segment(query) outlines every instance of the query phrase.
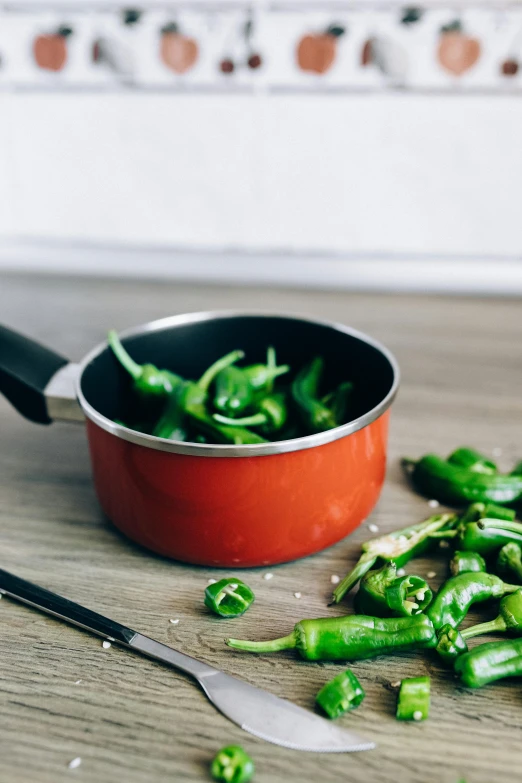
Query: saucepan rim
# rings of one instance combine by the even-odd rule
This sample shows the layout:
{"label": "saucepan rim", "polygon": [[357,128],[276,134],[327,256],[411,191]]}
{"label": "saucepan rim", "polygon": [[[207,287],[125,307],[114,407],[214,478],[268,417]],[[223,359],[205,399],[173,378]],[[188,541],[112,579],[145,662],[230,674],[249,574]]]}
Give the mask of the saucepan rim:
{"label": "saucepan rim", "polygon": [[259,444],[234,445],[226,444],[204,444],[175,441],[141,433],[114,422],[95,409],[87,400],[81,388],[83,375],[86,369],[107,347],[107,342],[101,343],[86,355],[80,364],[76,385],[77,398],[86,417],[106,432],[131,443],[160,451],[189,456],[214,457],[254,457],[274,455],[308,449],[324,445],[357,432],[379,418],[391,405],[396,395],[400,380],[400,370],[394,355],[380,342],[360,331],[340,323],[311,317],[295,313],[283,313],[260,310],[220,310],[180,314],[156,320],[121,331],[119,335],[123,339],[192,323],[222,319],[253,317],[278,318],[324,326],[353,337],[375,348],[388,360],[393,372],[393,381],[388,393],[376,406],[361,416],[341,426],[323,432],[289,440]]}

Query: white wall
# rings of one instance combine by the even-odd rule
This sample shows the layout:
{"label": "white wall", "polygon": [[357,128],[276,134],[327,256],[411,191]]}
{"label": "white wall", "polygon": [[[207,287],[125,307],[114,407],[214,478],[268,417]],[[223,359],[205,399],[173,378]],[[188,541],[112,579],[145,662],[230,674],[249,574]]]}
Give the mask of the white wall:
{"label": "white wall", "polygon": [[451,254],[521,256],[520,205],[522,198],[522,156],[520,149],[522,102],[517,97],[449,97],[439,96],[231,95],[22,94],[1,95],[0,176],[0,232],[5,236],[196,248],[284,249],[338,253]]}

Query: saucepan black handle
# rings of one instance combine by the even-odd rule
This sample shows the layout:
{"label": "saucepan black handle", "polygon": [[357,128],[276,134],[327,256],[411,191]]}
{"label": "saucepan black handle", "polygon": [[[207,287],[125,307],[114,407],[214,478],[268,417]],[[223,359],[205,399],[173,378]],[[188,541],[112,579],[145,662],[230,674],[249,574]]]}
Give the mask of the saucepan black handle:
{"label": "saucepan black handle", "polygon": [[0,569],[0,592],[6,595],[52,615],[114,641],[127,644],[136,636],[136,632],[110,619],[96,613],[63,597]]}
{"label": "saucepan black handle", "polygon": [[52,421],[44,392],[50,380],[63,367],[70,363],[64,357],[33,340],[0,324],[0,391],[23,416],[38,423],[48,424]]}

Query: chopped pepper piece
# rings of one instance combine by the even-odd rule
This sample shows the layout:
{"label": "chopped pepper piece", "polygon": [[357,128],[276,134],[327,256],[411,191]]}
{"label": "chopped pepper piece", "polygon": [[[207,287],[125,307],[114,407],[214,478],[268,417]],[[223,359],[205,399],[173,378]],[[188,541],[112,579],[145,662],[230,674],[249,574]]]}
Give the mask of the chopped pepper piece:
{"label": "chopped pepper piece", "polygon": [[233,639],[226,639],[226,644],[235,649],[258,653],[272,652],[290,649],[296,649],[303,659],[310,660],[354,660],[371,658],[383,654],[391,654],[396,651],[435,647],[437,642],[433,624],[426,615],[420,614],[412,617],[390,618],[381,619],[362,615],[353,615],[334,618],[306,619],[296,624],[292,633],[279,639],[258,642]]}
{"label": "chopped pepper piece", "polygon": [[384,564],[380,569],[373,570],[364,575],[360,583],[359,590],[354,599],[354,606],[357,613],[379,617],[408,616],[422,612],[431,602],[433,594],[425,580],[420,577],[411,575],[401,577],[397,577],[395,561]]}
{"label": "chopped pepper piece", "polygon": [[467,644],[458,630],[449,624],[445,624],[439,632],[436,650],[445,663],[449,664],[453,664],[458,657],[468,651]]}
{"label": "chopped pepper piece", "polygon": [[217,753],[211,764],[211,774],[214,779],[226,783],[247,783],[252,780],[255,770],[254,764],[251,758],[240,745],[231,745],[223,748]]}
{"label": "chopped pepper piece", "polygon": [[316,701],[328,716],[332,719],[338,718],[343,714],[358,707],[362,702],[365,697],[365,693],[356,676],[349,669],[326,683],[316,696]]}
{"label": "chopped pepper piece", "polygon": [[205,597],[204,602],[207,607],[220,616],[229,618],[239,616],[246,612],[253,602],[255,597],[253,591],[243,582],[236,578],[225,578],[208,586],[205,591]]}
{"label": "chopped pepper piece", "polygon": [[479,553],[471,551],[466,551],[456,550],[450,562],[450,571],[453,576],[456,576],[463,573],[474,572],[486,572],[486,564],[483,558]]}
{"label": "chopped pepper piece", "polygon": [[420,577],[412,575],[407,575],[402,577],[398,577],[391,585],[386,588],[385,593],[386,602],[389,608],[394,615],[405,616],[415,615],[424,611],[430,604],[433,597],[433,594],[426,581]]}
{"label": "chopped pepper piece", "polygon": [[396,716],[398,720],[413,720],[418,721],[427,719],[429,713],[430,699],[430,677],[425,676],[421,677],[404,679],[401,684],[398,698]]}

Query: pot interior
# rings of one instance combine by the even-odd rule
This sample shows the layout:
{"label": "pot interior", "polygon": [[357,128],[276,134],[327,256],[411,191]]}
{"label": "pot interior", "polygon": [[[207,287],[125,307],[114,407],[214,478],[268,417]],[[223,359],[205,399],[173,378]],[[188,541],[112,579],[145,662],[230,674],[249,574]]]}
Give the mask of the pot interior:
{"label": "pot interior", "polygon": [[[245,353],[245,364],[266,362],[266,348],[271,345],[276,349],[278,364],[290,364],[291,372],[281,377],[280,382],[289,382],[303,365],[319,354],[325,359],[324,394],[341,381],[354,381],[352,419],[358,418],[378,405],[388,394],[393,386],[395,374],[392,363],[383,352],[360,336],[321,323],[274,315],[243,314],[206,317],[185,322],[181,318],[152,329],[145,329],[121,340],[137,363],[151,363],[160,368],[166,368],[189,379],[197,379],[216,359],[234,349],[242,349]],[[129,393],[132,382],[108,348],[93,358],[85,368],[81,380],[82,391],[87,401],[100,413],[110,419],[124,419],[135,416],[135,395]]]}

